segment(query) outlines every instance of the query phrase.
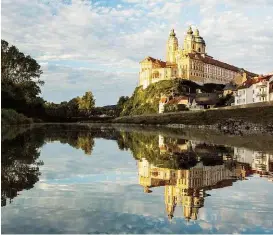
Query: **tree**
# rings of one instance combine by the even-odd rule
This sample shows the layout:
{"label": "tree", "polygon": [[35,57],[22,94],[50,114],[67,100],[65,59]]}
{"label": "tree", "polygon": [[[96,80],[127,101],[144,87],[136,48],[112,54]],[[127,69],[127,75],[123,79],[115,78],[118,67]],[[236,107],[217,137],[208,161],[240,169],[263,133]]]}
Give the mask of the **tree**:
{"label": "tree", "polygon": [[129,97],[127,96],[121,96],[118,101],[117,104],[117,115],[119,116],[123,109],[125,104],[129,99]]}
{"label": "tree", "polygon": [[38,79],[42,73],[42,71],[40,66],[35,59],[31,58],[29,55],[25,57],[24,53],[20,52],[15,46],[9,46],[8,42],[4,41],[6,40],[1,40],[1,81],[7,80],[12,82],[16,84],[21,83],[33,81],[33,79],[36,79],[36,83],[43,86],[44,82]]}
{"label": "tree", "polygon": [[91,91],[88,91],[87,93],[86,91],[82,98],[78,97],[77,98],[78,103],[79,107],[79,109],[93,109],[95,105],[95,100],[93,95]]}
{"label": "tree", "polygon": [[5,40],[1,40],[1,88],[2,104],[2,108],[10,108],[15,110],[18,112],[23,113],[27,116],[40,116],[44,115],[44,107],[43,109],[44,100],[38,96],[41,92],[40,86],[45,83],[39,79],[42,72],[40,66],[35,59],[31,58],[30,55],[26,56],[21,52],[14,46],[10,46]]}
{"label": "tree", "polygon": [[117,104],[117,105],[120,109],[121,106],[122,108],[123,106],[125,103],[125,102],[129,100],[129,97],[127,96],[121,96],[118,101]]}

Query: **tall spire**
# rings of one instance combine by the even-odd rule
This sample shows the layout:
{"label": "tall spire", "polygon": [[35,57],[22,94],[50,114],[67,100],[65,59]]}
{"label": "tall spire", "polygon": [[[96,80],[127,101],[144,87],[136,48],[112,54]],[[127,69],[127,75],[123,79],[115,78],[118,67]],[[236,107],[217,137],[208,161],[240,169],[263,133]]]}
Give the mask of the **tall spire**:
{"label": "tall spire", "polygon": [[171,36],[175,37],[176,35],[174,31],[174,29],[172,29],[170,33],[170,37]]}
{"label": "tall spire", "polygon": [[189,28],[187,32],[187,34],[193,34],[193,32],[191,26],[189,26]]}

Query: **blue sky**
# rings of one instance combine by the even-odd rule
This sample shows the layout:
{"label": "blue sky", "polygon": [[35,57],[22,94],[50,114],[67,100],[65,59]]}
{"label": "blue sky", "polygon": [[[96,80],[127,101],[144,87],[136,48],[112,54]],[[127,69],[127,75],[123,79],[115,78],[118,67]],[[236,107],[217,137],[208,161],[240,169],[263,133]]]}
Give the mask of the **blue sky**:
{"label": "blue sky", "polygon": [[42,65],[43,73],[42,78],[45,82],[41,95],[48,101],[59,102],[81,95],[89,89],[94,93],[97,105],[115,104],[121,95],[131,95],[138,81],[139,61],[148,55],[165,60],[165,45],[170,29],[174,27],[181,45],[186,30],[189,25],[198,27],[207,44],[207,52],[215,58],[258,73],[268,73],[273,71],[272,63],[273,59],[273,0],[173,0],[120,0],[116,1],[82,0],[2,0],[2,38],[15,45],[23,52],[32,56]]}

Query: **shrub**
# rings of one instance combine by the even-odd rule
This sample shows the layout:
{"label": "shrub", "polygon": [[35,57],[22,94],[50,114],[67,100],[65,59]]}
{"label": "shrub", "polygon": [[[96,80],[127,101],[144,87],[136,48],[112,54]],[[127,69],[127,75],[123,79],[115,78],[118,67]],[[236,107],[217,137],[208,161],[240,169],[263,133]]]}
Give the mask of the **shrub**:
{"label": "shrub", "polygon": [[15,111],[11,109],[1,109],[1,125],[14,125],[25,124],[29,124],[33,123],[33,121],[32,119],[27,117],[22,114],[18,113]]}

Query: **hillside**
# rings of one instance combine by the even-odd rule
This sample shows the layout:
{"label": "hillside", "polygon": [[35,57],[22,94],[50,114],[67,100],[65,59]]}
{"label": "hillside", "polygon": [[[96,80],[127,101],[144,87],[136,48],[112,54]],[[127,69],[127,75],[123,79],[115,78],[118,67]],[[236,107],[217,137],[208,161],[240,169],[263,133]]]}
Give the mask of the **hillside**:
{"label": "hillside", "polygon": [[215,90],[222,90],[225,85],[209,84],[205,84],[203,87],[189,80],[177,79],[175,80],[166,80],[155,83],[150,85],[144,90],[143,90],[142,86],[136,88],[129,100],[125,103],[123,107],[123,111],[121,112],[121,116],[135,115],[148,114],[153,114],[158,112],[158,106],[161,94],[171,95],[173,91],[175,95],[184,95],[189,93],[195,93],[197,89],[201,89],[202,92],[212,92]]}

